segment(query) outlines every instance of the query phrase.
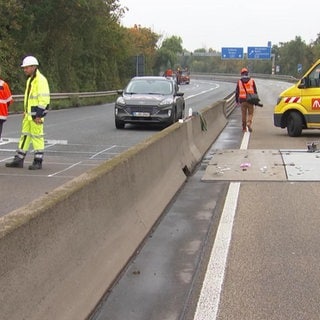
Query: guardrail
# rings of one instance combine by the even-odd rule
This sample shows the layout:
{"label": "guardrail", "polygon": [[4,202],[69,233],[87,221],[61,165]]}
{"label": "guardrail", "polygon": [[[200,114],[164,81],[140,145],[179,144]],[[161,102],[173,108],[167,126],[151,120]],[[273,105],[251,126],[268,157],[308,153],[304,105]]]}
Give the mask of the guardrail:
{"label": "guardrail", "polygon": [[[214,73],[194,73],[193,75],[192,73],[192,78],[197,79],[207,79],[219,81],[230,82],[237,82],[240,76],[239,74],[234,74]],[[293,76],[283,75],[259,74],[260,73],[250,73],[250,74],[253,78],[268,79],[272,79],[280,81],[296,82],[299,80]]]}
{"label": "guardrail", "polygon": [[[111,91],[89,92],[84,92],[64,93],[51,93],[50,95],[51,99],[55,100],[62,99],[70,99],[75,97],[80,98],[88,98],[97,97],[108,96],[117,94],[117,90],[113,90]],[[18,102],[19,102],[23,101],[24,97],[24,95],[13,95],[13,99]]]}
{"label": "guardrail", "polygon": [[[236,83],[239,79],[239,75],[233,74],[224,74],[218,73],[214,74],[204,73],[195,73],[197,74],[192,74],[192,78],[197,79],[213,80],[218,81],[229,82]],[[285,81],[294,83],[295,82],[299,80],[291,76],[283,75],[277,75],[257,74],[253,74],[255,73],[251,74],[253,78],[268,79],[273,79],[279,81]],[[236,107],[235,96],[235,92],[233,92],[223,99],[225,103],[225,107],[224,108],[226,117],[228,117]]]}
{"label": "guardrail", "polygon": [[228,96],[224,98],[225,104],[224,111],[225,109],[225,115],[228,119],[229,116],[235,108],[236,107],[235,94],[233,91],[232,93],[228,95]]}
{"label": "guardrail", "polygon": [[[117,90],[113,90],[111,91],[89,92],[58,93],[51,93],[50,95],[51,99],[55,100],[62,99],[70,99],[74,97],[81,98],[90,98],[95,97],[108,96],[117,94]],[[235,74],[213,73],[196,73],[191,76],[196,79],[198,78],[229,82],[235,82],[239,79],[239,75]],[[295,82],[299,80],[291,76],[281,75],[254,74],[253,72],[252,77],[267,79],[273,79],[282,81]],[[24,95],[13,95],[14,100],[18,102],[23,101]]]}

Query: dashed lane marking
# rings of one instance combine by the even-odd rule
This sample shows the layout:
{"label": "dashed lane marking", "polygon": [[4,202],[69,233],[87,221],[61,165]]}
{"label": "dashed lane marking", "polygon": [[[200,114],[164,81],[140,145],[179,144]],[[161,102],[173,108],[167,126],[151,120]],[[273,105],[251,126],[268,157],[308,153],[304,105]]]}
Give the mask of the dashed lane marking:
{"label": "dashed lane marking", "polygon": [[62,170],[56,172],[52,174],[48,175],[48,177],[53,177],[59,174],[67,171],[81,164],[83,162],[81,161],[76,163],[75,163]]}

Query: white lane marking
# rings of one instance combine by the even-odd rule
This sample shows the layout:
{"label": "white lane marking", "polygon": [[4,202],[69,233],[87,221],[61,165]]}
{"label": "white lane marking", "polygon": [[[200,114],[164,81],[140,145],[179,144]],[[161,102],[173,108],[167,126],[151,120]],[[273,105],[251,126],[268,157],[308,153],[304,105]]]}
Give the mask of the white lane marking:
{"label": "white lane marking", "polygon": [[[1,138],[0,143],[0,145],[11,143],[18,143],[20,139],[21,138]],[[45,144],[55,144],[66,145],[68,144],[68,140],[57,140],[45,139]]]}
{"label": "white lane marking", "polygon": [[211,254],[202,288],[195,315],[194,320],[215,320],[217,315],[224,276],[229,248],[231,240],[233,223],[237,205],[240,183],[238,182],[230,183],[226,199],[214,244]]}
{"label": "white lane marking", "polygon": [[[232,234],[233,223],[236,211],[239,194],[240,182],[231,182],[229,186],[223,210],[212,250],[206,272],[205,278],[203,283],[194,318],[194,320],[216,320],[220,301],[220,297],[224,278],[227,260]],[[250,133],[245,131],[241,144],[240,149],[247,149],[249,143]]]}
{"label": "white lane marking", "polygon": [[243,136],[242,142],[240,146],[241,151],[242,150],[246,150],[248,147],[250,135],[250,132],[245,132]]}
{"label": "white lane marking", "polygon": [[110,147],[100,151],[91,156],[89,159],[93,159],[97,156],[109,150],[117,147],[118,146],[114,145]]}
{"label": "white lane marking", "polygon": [[52,177],[57,175],[63,172],[65,172],[74,167],[82,163],[82,161],[78,162],[69,166],[66,168],[60,171],[58,171],[52,174],[48,175],[48,177]]}
{"label": "white lane marking", "polygon": [[204,94],[212,91],[215,90],[221,86],[217,84],[214,84],[214,87],[211,88],[207,90],[205,90],[196,94],[191,95],[187,97],[185,97],[185,100],[187,100],[191,98],[193,98],[197,96],[202,95]]}
{"label": "white lane marking", "polygon": [[[0,160],[0,162],[4,162],[8,160],[12,160],[13,158],[13,156],[6,158]],[[1,149],[0,151],[2,151]]]}

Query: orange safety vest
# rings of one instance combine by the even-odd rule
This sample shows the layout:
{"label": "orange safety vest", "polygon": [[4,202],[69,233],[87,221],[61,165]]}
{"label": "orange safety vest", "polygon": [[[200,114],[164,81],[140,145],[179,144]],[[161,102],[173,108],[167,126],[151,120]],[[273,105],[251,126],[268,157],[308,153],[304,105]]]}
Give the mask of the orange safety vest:
{"label": "orange safety vest", "polygon": [[254,90],[254,83],[253,79],[251,79],[247,82],[243,82],[240,80],[238,80],[239,92],[239,99],[244,100],[242,101],[246,100],[246,94],[249,93],[255,93]]}
{"label": "orange safety vest", "polygon": [[0,79],[0,120],[6,120],[8,115],[8,107],[13,101],[13,100],[10,89],[7,83],[4,81]]}

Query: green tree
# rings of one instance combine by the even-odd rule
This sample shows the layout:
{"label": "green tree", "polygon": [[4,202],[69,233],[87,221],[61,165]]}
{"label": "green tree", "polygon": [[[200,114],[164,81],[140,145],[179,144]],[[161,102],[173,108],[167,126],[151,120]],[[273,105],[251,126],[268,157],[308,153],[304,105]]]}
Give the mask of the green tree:
{"label": "green tree", "polygon": [[166,38],[162,43],[161,48],[165,48],[177,54],[177,53],[181,53],[183,52],[182,43],[182,38],[177,36],[171,36],[173,37]]}
{"label": "green tree", "polygon": [[9,84],[13,92],[20,91],[21,88],[16,80],[20,75],[19,64],[20,60],[17,55],[19,44],[17,36],[22,30],[23,26],[21,18],[22,7],[20,1],[8,1],[0,0],[0,8],[1,6],[0,15],[0,57],[1,77],[6,80]]}
{"label": "green tree", "polygon": [[[24,0],[22,1],[9,1],[7,7],[9,26],[13,21],[17,22],[11,27],[9,38],[15,45],[15,50],[12,56],[16,68],[18,60],[20,62],[24,55],[30,54],[34,55],[39,59],[41,68],[48,77],[52,91],[69,91],[111,89],[120,82],[119,77],[118,62],[123,55],[120,51],[123,47],[125,33],[119,23],[119,19],[125,10],[120,7],[118,0],[110,0],[106,1],[96,0],[87,1],[83,0],[64,1],[60,0]],[[23,81],[18,81],[18,86],[22,91]],[[2,19],[5,12],[1,10],[0,16]]]}
{"label": "green tree", "polygon": [[154,68],[156,56],[157,47],[157,43],[160,36],[149,29],[151,28],[144,28],[139,25],[135,25],[131,28],[127,29],[127,39],[126,41],[128,53],[130,59],[128,65],[131,71],[130,72],[131,76],[135,75],[136,71],[136,62],[137,56],[141,55],[144,57],[145,65],[145,74],[150,75],[154,74]]}
{"label": "green tree", "polygon": [[172,68],[173,69],[178,66],[176,65],[178,61],[178,54],[182,55],[183,51],[182,45],[182,41],[181,37],[175,36],[171,36],[173,37],[167,38],[162,42],[162,43],[160,48],[158,49],[157,54],[155,61],[155,69],[159,72],[163,71],[168,68]]}
{"label": "green tree", "polygon": [[302,64],[304,69],[310,66],[312,58],[310,56],[311,51],[310,50],[310,46],[307,46],[305,42],[297,35],[295,39],[285,43],[280,43],[278,52],[279,62],[281,73],[294,76],[299,77],[297,69],[298,64]]}
{"label": "green tree", "polygon": [[315,61],[318,58],[320,58],[320,33],[318,33],[317,38],[310,46],[311,46],[312,55]]}
{"label": "green tree", "polygon": [[[25,55],[34,55],[40,60],[40,68],[48,78],[52,92],[111,90],[123,85],[129,78],[135,74],[135,63],[137,55],[144,55],[146,74],[158,74],[167,68],[186,67],[193,72],[210,72],[239,73],[241,66],[249,66],[251,72],[260,73],[271,73],[271,61],[234,60],[230,61],[221,60],[221,56],[195,56],[182,47],[182,38],[178,36],[166,37],[159,46],[161,35],[139,25],[132,28],[121,27],[120,20],[128,9],[122,7],[119,0],[72,0],[68,1],[58,0],[12,0],[8,1],[0,0],[0,65],[2,70],[1,75],[10,85],[14,93],[23,93],[25,81],[24,75],[20,68],[20,63]],[[303,71],[311,65],[320,55],[320,32],[316,40],[308,45],[299,37],[289,42],[273,46],[272,51],[276,58],[276,64],[280,66],[281,73],[297,76],[297,65],[302,63]],[[194,52],[205,53],[214,51],[200,48]]]}

